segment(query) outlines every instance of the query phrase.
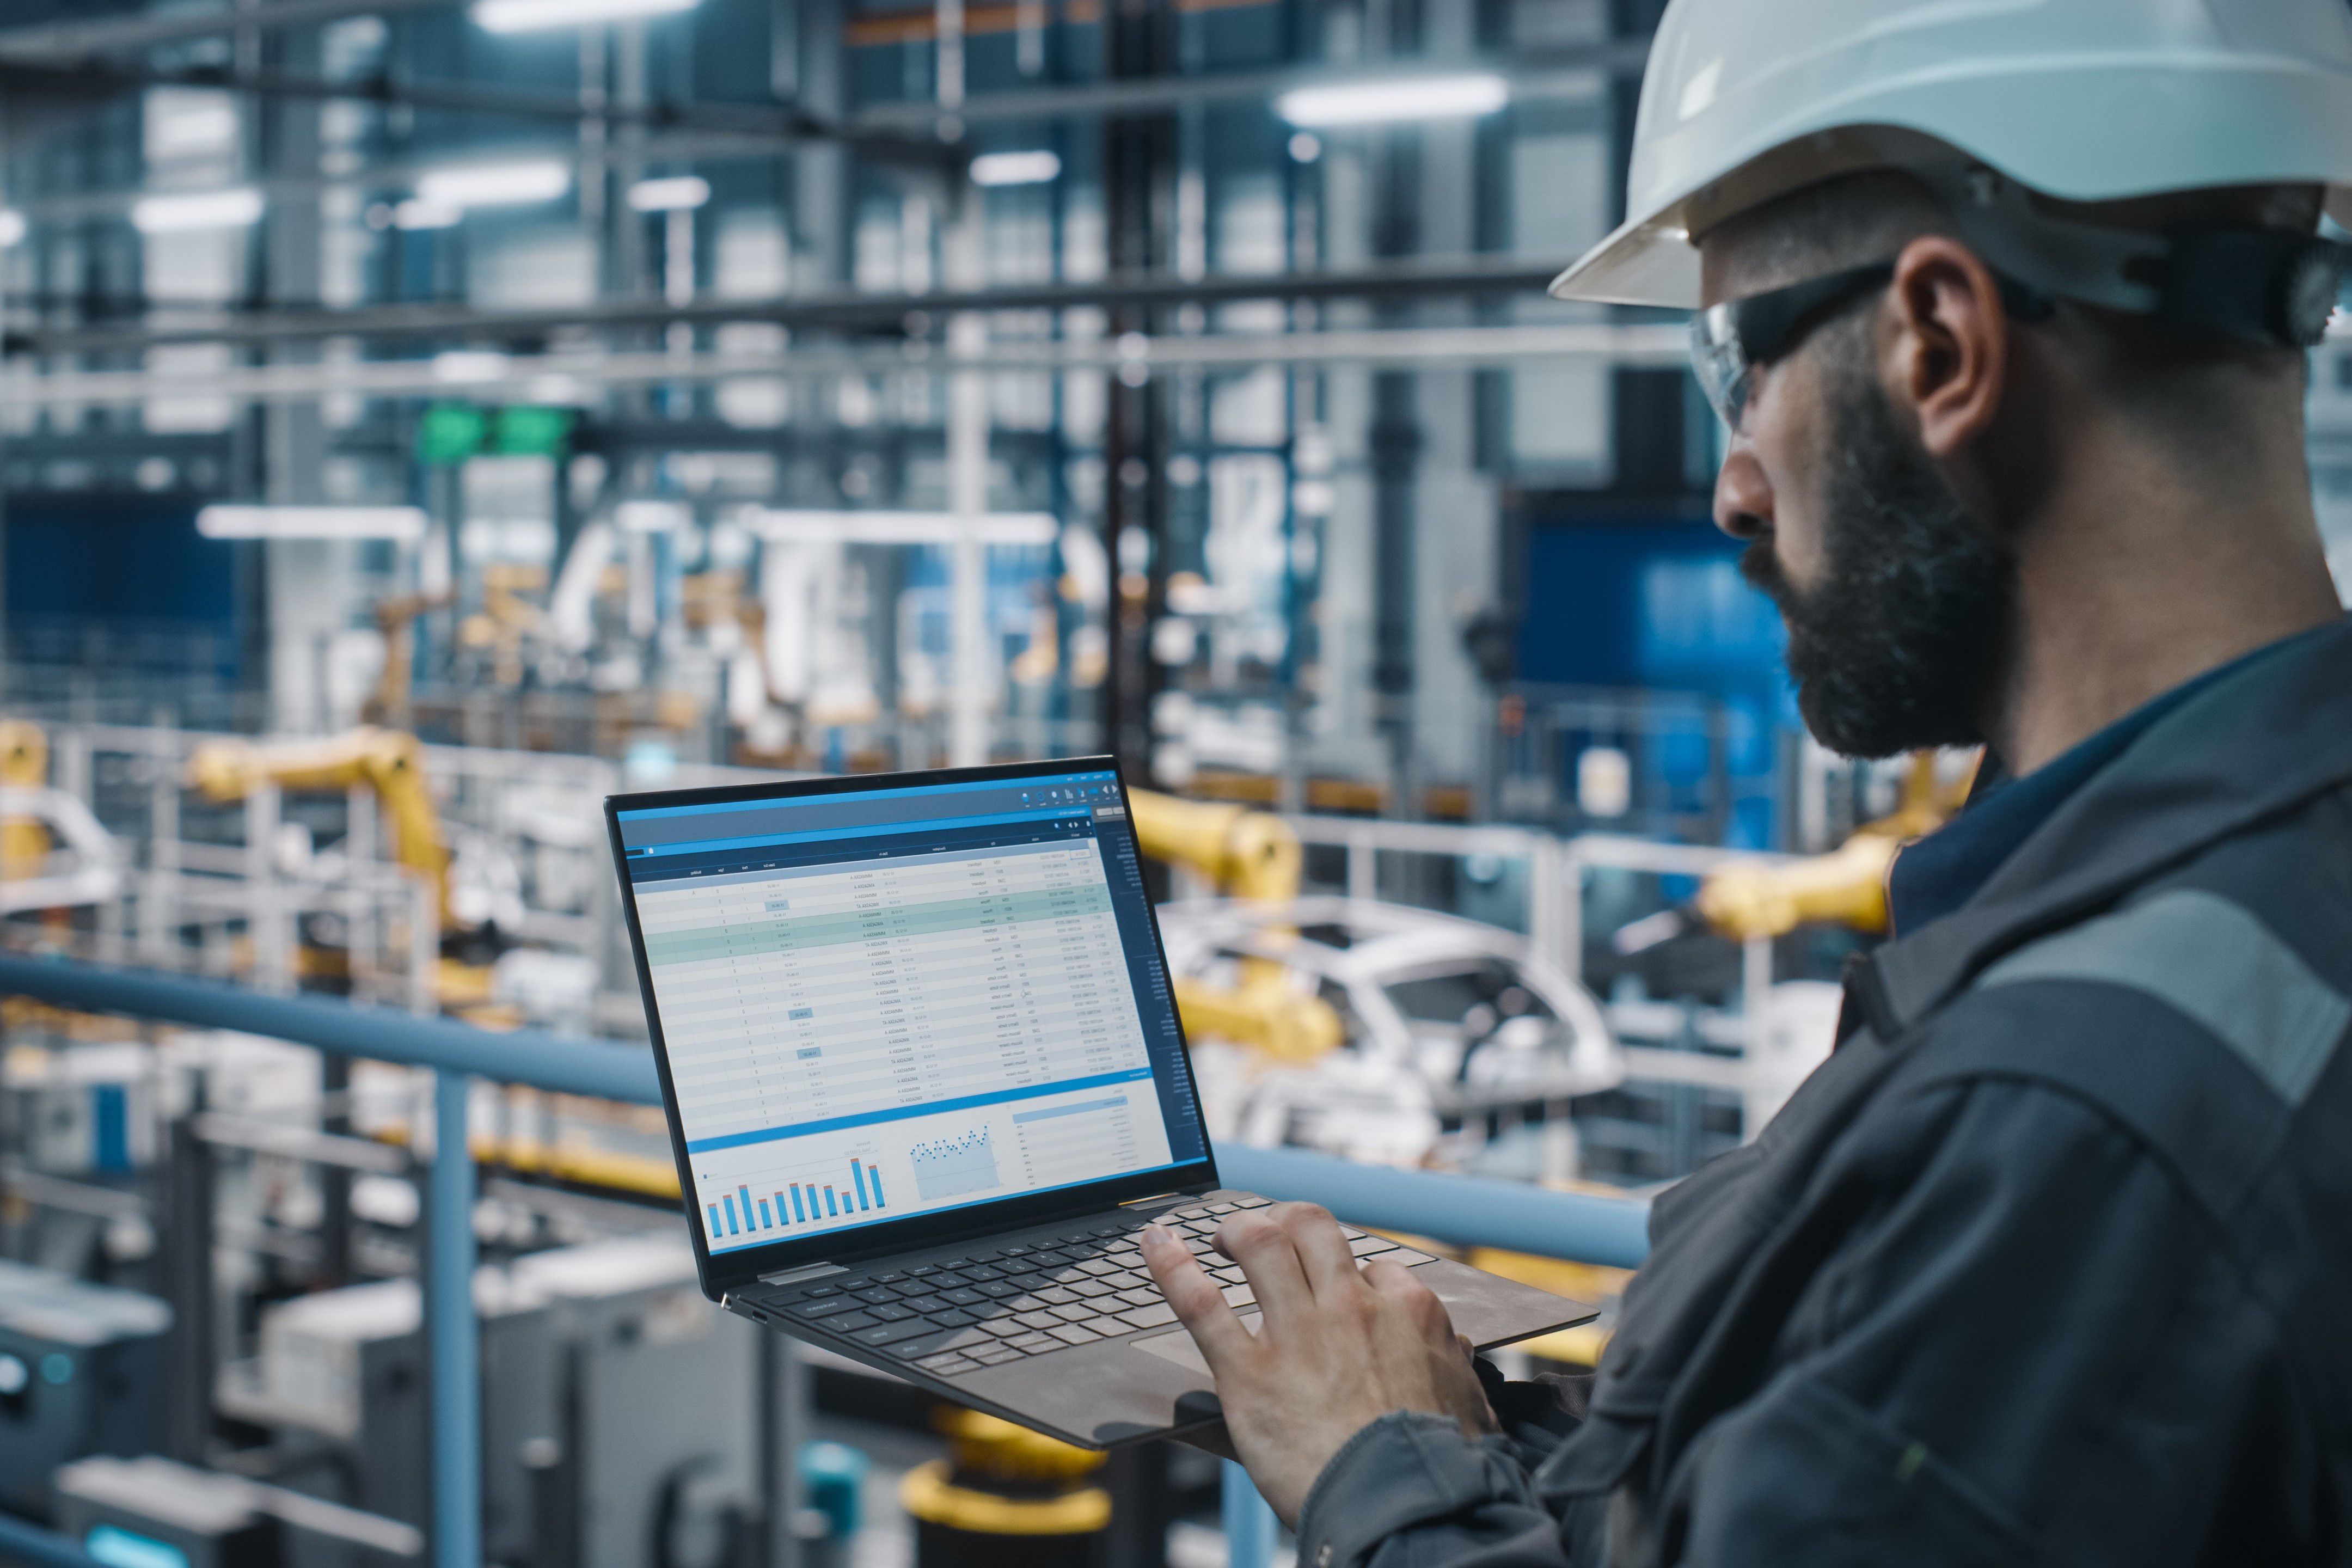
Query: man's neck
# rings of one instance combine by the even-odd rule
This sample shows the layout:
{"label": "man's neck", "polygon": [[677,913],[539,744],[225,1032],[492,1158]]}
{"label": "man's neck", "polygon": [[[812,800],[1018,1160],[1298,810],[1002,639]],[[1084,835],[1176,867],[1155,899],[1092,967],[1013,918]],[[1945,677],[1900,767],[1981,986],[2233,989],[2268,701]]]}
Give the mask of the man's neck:
{"label": "man's neck", "polygon": [[2230,497],[2168,465],[2074,462],[2016,531],[2020,562],[2017,618],[2007,677],[1987,728],[1994,750],[2014,776],[2031,773],[2165,691],[2251,652],[2340,616],[2298,453],[2292,470],[2264,484],[2256,467]]}

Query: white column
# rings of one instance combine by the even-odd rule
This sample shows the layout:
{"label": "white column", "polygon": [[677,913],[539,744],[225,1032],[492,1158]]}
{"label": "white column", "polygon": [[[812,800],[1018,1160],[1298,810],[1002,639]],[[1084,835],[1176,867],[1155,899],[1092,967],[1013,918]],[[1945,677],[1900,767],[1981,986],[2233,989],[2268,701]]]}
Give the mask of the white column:
{"label": "white column", "polygon": [[[990,745],[989,707],[996,682],[986,625],[986,553],[979,531],[988,506],[989,415],[984,373],[960,368],[950,374],[946,429],[947,510],[961,521],[950,561],[951,660],[950,761],[953,766],[977,766],[987,763]],[[981,207],[976,195],[964,194],[948,235],[945,256],[948,288],[965,290],[981,285]],[[950,357],[961,362],[983,357],[988,348],[987,322],[982,314],[969,311],[951,318],[948,329]]]}

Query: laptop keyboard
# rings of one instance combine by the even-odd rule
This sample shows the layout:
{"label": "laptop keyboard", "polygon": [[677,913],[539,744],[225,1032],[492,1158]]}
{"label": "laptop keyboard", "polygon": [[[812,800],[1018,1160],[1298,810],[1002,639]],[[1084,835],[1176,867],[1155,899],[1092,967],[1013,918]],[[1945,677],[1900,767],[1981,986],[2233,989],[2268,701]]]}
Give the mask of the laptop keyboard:
{"label": "laptop keyboard", "polygon": [[[1255,1196],[1207,1202],[1075,1233],[898,1269],[853,1272],[752,1298],[758,1304],[937,1375],[951,1375],[1177,1323],[1143,1262],[1139,1236],[1151,1224],[1164,1224],[1186,1242],[1236,1309],[1253,1304],[1255,1299],[1240,1268],[1213,1252],[1213,1236],[1228,1215],[1270,1204]],[[1426,1256],[1350,1227],[1343,1227],[1360,1261],[1383,1257],[1406,1265],[1426,1261]]]}

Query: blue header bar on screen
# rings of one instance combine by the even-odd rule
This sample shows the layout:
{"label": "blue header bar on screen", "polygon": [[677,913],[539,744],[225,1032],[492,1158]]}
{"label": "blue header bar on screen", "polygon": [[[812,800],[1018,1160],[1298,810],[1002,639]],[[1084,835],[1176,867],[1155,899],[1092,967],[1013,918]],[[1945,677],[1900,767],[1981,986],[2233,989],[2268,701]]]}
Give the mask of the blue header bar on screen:
{"label": "blue header bar on screen", "polygon": [[947,822],[1012,821],[1045,817],[1081,806],[1116,803],[1118,786],[1116,773],[1106,771],[979,782],[843,792],[625,810],[618,815],[624,844],[633,855],[651,847],[701,847],[740,842],[782,843],[840,836],[861,829],[918,831]]}
{"label": "blue header bar on screen", "polygon": [[806,832],[740,837],[629,847],[630,858],[657,857],[738,848],[746,849],[800,843],[919,833],[927,830],[948,827],[981,826],[1067,818],[1072,809],[1066,805],[1034,811],[887,823],[873,826],[830,827]]}

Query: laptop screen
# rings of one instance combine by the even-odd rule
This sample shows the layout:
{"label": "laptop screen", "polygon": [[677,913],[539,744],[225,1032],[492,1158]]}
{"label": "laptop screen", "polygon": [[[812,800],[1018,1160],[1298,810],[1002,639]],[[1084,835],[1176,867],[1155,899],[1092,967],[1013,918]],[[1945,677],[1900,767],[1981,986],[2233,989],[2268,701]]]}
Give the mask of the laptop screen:
{"label": "laptop screen", "polygon": [[1108,771],[1073,772],[617,810],[615,819],[693,1185],[691,1209],[716,1254],[1196,1163],[1208,1152],[1118,778]]}

